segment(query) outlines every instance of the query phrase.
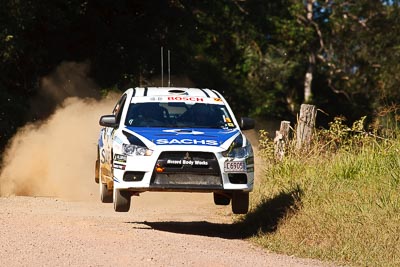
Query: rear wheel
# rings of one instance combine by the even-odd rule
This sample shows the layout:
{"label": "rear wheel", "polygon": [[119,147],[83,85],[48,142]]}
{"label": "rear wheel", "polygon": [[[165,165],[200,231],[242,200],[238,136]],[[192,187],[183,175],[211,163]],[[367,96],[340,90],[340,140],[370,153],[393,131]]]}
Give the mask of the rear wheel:
{"label": "rear wheel", "polygon": [[247,192],[234,192],[232,196],[232,212],[235,214],[245,214],[248,212],[249,200],[249,193]]}
{"label": "rear wheel", "polygon": [[114,186],[114,191],[113,189],[114,195],[113,199],[114,205],[114,210],[117,212],[128,212],[130,208],[131,201],[131,197],[132,195],[130,191],[125,190],[121,190],[117,189]]}
{"label": "rear wheel", "polygon": [[99,183],[99,173],[100,163],[98,158],[95,163],[95,182],[98,183]]}
{"label": "rear wheel", "polygon": [[213,193],[213,196],[215,205],[225,205],[225,206],[230,204],[230,198],[226,196],[216,193]]}
{"label": "rear wheel", "polygon": [[112,203],[113,201],[113,192],[112,190],[108,190],[107,185],[108,184],[103,183],[101,175],[101,168],[99,168],[99,185],[100,199],[102,203]]}

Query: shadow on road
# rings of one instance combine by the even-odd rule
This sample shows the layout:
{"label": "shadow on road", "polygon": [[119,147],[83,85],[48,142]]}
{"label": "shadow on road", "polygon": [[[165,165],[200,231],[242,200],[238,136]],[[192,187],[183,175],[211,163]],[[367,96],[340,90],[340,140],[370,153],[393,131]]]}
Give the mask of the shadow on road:
{"label": "shadow on road", "polygon": [[213,223],[205,221],[182,222],[172,221],[167,221],[165,222],[144,222],[142,223],[148,226],[155,230],[176,233],[181,234],[196,235],[212,237],[216,237],[228,239],[235,239],[242,238],[239,233],[235,232],[236,224],[225,224]]}
{"label": "shadow on road", "polygon": [[176,221],[154,222],[128,222],[130,223],[146,225],[148,227],[138,227],[141,229],[151,229],[168,232],[182,234],[207,236],[212,237],[217,237],[227,239],[242,239],[250,237],[260,233],[270,233],[275,232],[282,221],[289,216],[291,216],[299,210],[301,205],[301,197],[303,193],[301,189],[299,187],[289,192],[282,192],[271,199],[264,200],[259,205],[238,221],[231,224],[225,224],[213,223],[205,221],[181,222]]}
{"label": "shadow on road", "polygon": [[259,204],[258,206],[245,216],[242,220],[237,223],[237,225],[245,237],[250,237],[260,233],[274,233],[282,223],[284,223],[285,219],[292,216],[300,210],[301,206],[301,199],[303,192],[299,186],[296,186],[296,188],[290,191],[286,192],[283,191],[271,199],[266,199]]}

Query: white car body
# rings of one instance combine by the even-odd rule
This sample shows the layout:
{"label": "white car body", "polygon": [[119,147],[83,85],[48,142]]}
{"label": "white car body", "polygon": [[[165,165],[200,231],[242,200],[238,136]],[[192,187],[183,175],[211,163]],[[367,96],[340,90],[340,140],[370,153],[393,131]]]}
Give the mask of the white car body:
{"label": "white car body", "polygon": [[[254,159],[251,144],[241,131],[239,124],[225,99],[216,90],[192,88],[148,87],[144,88],[131,88],[124,92],[113,111],[113,115],[102,116],[99,123],[105,127],[101,129],[98,145],[98,158],[96,162],[96,180],[100,185],[100,195],[103,202],[114,202],[115,211],[129,211],[131,196],[147,191],[205,192],[214,193],[214,202],[218,205],[228,205],[232,199],[232,209],[234,213],[246,213],[248,209],[249,192],[253,190],[254,176]],[[242,118],[241,127],[247,129],[254,127],[254,122],[248,118]]]}

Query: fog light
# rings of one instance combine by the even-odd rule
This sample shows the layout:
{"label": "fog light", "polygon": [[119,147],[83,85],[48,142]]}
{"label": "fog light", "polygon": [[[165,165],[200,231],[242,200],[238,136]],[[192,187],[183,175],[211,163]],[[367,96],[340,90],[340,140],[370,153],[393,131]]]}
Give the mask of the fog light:
{"label": "fog light", "polygon": [[165,170],[164,169],[160,164],[157,164],[156,167],[156,171],[157,173],[161,173]]}

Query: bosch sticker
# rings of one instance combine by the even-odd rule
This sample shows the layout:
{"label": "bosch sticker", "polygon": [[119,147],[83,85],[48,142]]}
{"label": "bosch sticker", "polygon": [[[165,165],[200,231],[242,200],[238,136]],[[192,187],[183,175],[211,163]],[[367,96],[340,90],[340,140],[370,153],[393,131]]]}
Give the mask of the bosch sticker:
{"label": "bosch sticker", "polygon": [[185,101],[200,102],[204,102],[204,99],[201,97],[197,97],[181,96],[170,96],[166,99],[168,99],[168,101]]}

